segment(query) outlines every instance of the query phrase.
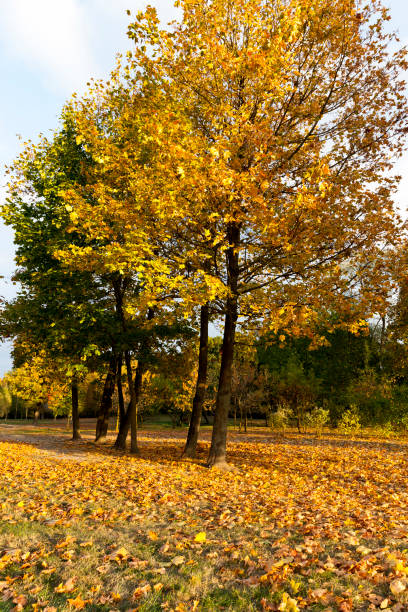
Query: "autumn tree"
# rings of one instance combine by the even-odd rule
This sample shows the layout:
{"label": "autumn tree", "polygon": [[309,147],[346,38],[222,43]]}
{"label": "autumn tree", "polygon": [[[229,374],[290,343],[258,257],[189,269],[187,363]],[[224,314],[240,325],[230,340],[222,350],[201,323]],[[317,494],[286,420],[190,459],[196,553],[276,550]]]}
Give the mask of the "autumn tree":
{"label": "autumn tree", "polygon": [[[189,437],[190,452],[194,452],[205,386],[205,347],[208,334],[209,302],[216,294],[207,259],[201,264],[201,254],[191,242],[186,240],[186,232],[181,228],[180,210],[173,220],[163,218],[163,210],[159,205],[155,185],[159,183],[161,167],[156,158],[158,150],[145,126],[151,111],[142,95],[121,83],[120,73],[114,73],[109,84],[95,84],[85,98],[72,103],[70,116],[75,124],[78,142],[94,163],[89,165],[87,185],[78,183],[67,186],[63,194],[66,207],[70,212],[72,233],[83,235],[83,245],[73,242],[55,253],[71,269],[93,271],[105,277],[112,276],[117,317],[122,329],[122,335],[137,323],[142,333],[154,337],[154,331],[174,326],[182,331],[180,320],[193,317],[199,305],[201,321],[199,372],[192,416],[193,435]],[[145,364],[141,356],[147,353],[149,341],[146,336],[134,352],[133,362],[137,361],[136,371],[132,373],[132,359],[128,349],[124,348],[124,358],[129,386],[133,376],[135,382],[130,386],[132,407],[129,414],[135,414]],[[123,447],[129,423],[127,417],[119,432],[117,445]],[[170,193],[169,177],[165,176],[166,184],[160,186],[160,193]],[[135,288],[131,295],[124,295],[123,288]],[[211,252],[207,237],[207,258]],[[132,444],[136,452],[136,443],[134,435]],[[158,99],[151,93],[150,99]]]}
{"label": "autumn tree", "polygon": [[[35,412],[43,413],[45,407],[56,415],[63,405],[71,387],[71,376],[67,375],[67,364],[61,359],[57,361],[42,348],[31,346],[24,342],[17,345],[18,350],[14,352],[14,368],[4,376],[3,381],[11,393],[25,404],[27,417],[29,407]],[[80,431],[77,422],[73,432],[73,437],[78,437]]]}
{"label": "autumn tree", "polygon": [[[60,250],[63,261],[134,278],[140,290],[126,306],[127,315],[146,317],[149,309],[180,312],[187,316],[206,303],[215,303],[224,321],[222,356],[209,465],[227,466],[225,454],[236,326],[247,323],[287,334],[300,334],[305,327],[313,328],[320,308],[347,311],[350,324],[382,309],[389,283],[383,267],[383,252],[399,239],[398,219],[394,212],[392,199],[398,180],[392,173],[392,161],[402,151],[407,125],[403,82],[399,74],[407,65],[404,50],[388,51],[395,37],[383,31],[388,13],[377,0],[364,7],[358,0],[335,0],[329,7],[320,0],[242,0],[232,3],[227,0],[180,1],[184,16],[169,29],[161,30],[154,9],[148,8],[128,29],[136,47],[106,85],[94,84],[88,97],[74,106],[77,140],[94,161],[87,186],[66,188],[62,196],[70,212],[72,231],[81,230],[85,242]],[[358,287],[358,301],[352,293]]]}
{"label": "autumn tree", "polygon": [[[356,0],[337,0],[329,6],[319,0],[291,0],[179,1],[184,17],[169,30],[161,30],[154,10],[150,8],[128,28],[136,46],[125,70],[137,90],[162,92],[150,107],[150,140],[158,149],[161,183],[154,186],[150,203],[163,186],[173,185],[161,198],[158,219],[178,215],[187,233],[195,238],[206,235],[216,251],[216,260],[211,272],[222,285],[224,323],[222,359],[209,465],[224,466],[235,333],[238,320],[252,319],[267,327],[297,334],[321,306],[349,308],[351,318],[364,317],[378,310],[384,279],[381,266],[383,248],[396,241],[398,233],[392,198],[398,180],[392,173],[392,160],[401,153],[407,126],[406,103],[401,72],[407,66],[405,50],[388,51],[395,37],[383,29],[389,15],[378,0],[366,6]],[[365,275],[365,286],[357,309],[350,301],[350,288]]]}
{"label": "autumn tree", "polygon": [[[73,182],[86,183],[86,168],[92,162],[76,141],[76,135],[67,115],[63,113],[60,127],[50,139],[42,138],[38,144],[28,143],[19,157],[9,169],[10,180],[8,197],[2,208],[2,216],[6,223],[12,226],[15,232],[17,270],[13,278],[20,283],[17,297],[2,306],[0,317],[0,330],[2,337],[13,338],[37,347],[58,362],[64,359],[71,376],[74,438],[79,436],[77,389],[77,381],[88,367],[100,369],[104,361],[112,362],[112,347],[116,324],[112,304],[112,296],[105,280],[89,271],[68,270],[54,255],[55,250],[67,242],[81,243],[81,235],[68,232],[70,218],[61,194],[62,189]],[[111,398],[104,395],[102,403],[104,414]]]}

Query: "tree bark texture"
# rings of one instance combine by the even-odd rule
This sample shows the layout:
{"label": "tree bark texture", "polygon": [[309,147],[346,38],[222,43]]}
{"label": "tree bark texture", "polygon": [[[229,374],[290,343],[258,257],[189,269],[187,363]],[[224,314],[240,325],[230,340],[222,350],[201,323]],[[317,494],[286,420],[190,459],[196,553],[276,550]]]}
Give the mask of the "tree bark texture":
{"label": "tree bark texture", "polygon": [[230,246],[227,253],[228,286],[230,293],[226,301],[225,310],[225,319],[221,363],[212,436],[211,446],[208,461],[208,467],[227,468],[226,452],[228,417],[231,404],[231,387],[236,325],[238,314],[238,295],[239,261],[238,249],[240,237],[240,230],[238,225],[232,224],[229,229],[229,240]]}
{"label": "tree bark texture", "polygon": [[71,386],[72,411],[72,428],[73,434],[72,439],[75,440],[81,439],[80,431],[79,408],[78,387],[78,383],[76,379],[73,379]]}
{"label": "tree bark texture", "polygon": [[[116,441],[114,445],[118,450],[126,450],[126,442],[129,431],[131,427],[131,419],[132,415],[131,411],[132,405],[132,398],[122,420],[120,423],[119,430]],[[144,369],[143,364],[139,362],[135,377],[133,389],[134,389],[135,411],[136,419],[137,421],[137,407],[141,393],[142,387],[142,381]]]}
{"label": "tree bark texture", "polygon": [[192,411],[186,443],[183,453],[184,457],[195,457],[197,449],[197,445],[206,390],[207,380],[208,354],[208,335],[209,313],[209,306],[208,303],[201,307],[200,320],[200,334],[199,349],[198,372],[195,395],[193,401]]}
{"label": "tree bark texture", "polygon": [[112,409],[112,399],[114,394],[117,363],[116,357],[113,354],[109,362],[109,368],[105,380],[104,387],[99,410],[97,419],[96,428],[95,443],[106,438],[108,430],[110,413]]}
{"label": "tree bark texture", "polygon": [[119,424],[123,422],[125,415],[124,398],[123,394],[122,379],[122,365],[123,357],[120,353],[117,364],[117,369],[116,380],[118,396],[119,418]]}

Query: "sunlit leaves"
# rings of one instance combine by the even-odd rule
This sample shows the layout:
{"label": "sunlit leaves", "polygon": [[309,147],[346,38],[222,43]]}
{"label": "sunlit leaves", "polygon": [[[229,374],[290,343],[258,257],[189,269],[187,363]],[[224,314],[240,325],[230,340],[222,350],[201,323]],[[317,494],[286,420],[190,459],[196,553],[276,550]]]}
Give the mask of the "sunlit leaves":
{"label": "sunlit leaves", "polygon": [[[182,581],[189,594],[189,611],[197,600],[196,581],[201,581],[204,566],[208,588],[238,589],[246,599],[243,611],[254,601],[262,610],[303,610],[318,604],[338,610],[375,605],[406,606],[408,563],[406,533],[406,441],[395,440],[392,444],[375,441],[301,437],[290,434],[283,440],[263,431],[264,441],[257,436],[233,434],[229,453],[239,472],[217,473],[199,465],[206,450],[200,447],[198,463],[179,461],[182,443],[173,432],[145,431],[141,437],[142,457],[137,459],[94,448],[83,441],[83,454],[70,447],[63,448],[67,455],[58,454],[62,444],[50,435],[46,453],[27,444],[0,443],[0,516],[4,524],[43,533],[40,539],[25,541],[13,535],[15,544],[0,555],[0,591],[11,600],[24,595],[32,606],[45,598],[35,589],[52,579],[52,596],[59,597],[57,609],[64,609],[62,603],[73,606],[122,603],[130,608],[158,597],[160,602],[179,602],[172,584]],[[88,557],[97,591],[91,591],[87,578],[77,570]],[[110,580],[119,575],[132,575],[115,589]],[[30,582],[15,577],[29,575]],[[48,538],[44,534],[52,534],[52,546]]]}

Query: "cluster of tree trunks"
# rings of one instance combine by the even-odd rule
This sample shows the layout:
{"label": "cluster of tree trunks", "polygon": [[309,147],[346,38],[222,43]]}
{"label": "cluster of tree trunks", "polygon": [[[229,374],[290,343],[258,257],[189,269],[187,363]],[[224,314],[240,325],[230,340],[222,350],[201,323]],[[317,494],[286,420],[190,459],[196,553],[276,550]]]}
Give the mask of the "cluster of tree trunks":
{"label": "cluster of tree trunks", "polygon": [[[103,442],[107,437],[110,415],[112,411],[113,397],[116,387],[118,395],[119,413],[119,428],[114,447],[124,451],[130,430],[130,452],[138,453],[137,435],[138,405],[142,390],[143,376],[146,366],[140,359],[133,376],[130,350],[126,350],[122,353],[116,354],[112,351],[97,417],[95,442]],[[231,381],[237,311],[237,301],[233,296],[227,303],[220,373],[210,452],[208,466],[226,466],[226,448],[228,415],[231,402]],[[208,335],[210,308],[208,303],[202,306],[200,312],[200,330],[198,364],[198,375],[186,443],[183,452],[183,457],[194,458],[196,454],[207,384],[208,354]],[[72,383],[72,423],[74,440],[80,439],[78,403],[78,382],[74,379]],[[130,402],[125,410],[122,383],[123,360],[125,365]],[[231,271],[230,278],[234,279],[237,265],[237,258],[232,248],[229,256]],[[148,347],[148,338],[142,340],[140,354],[143,355]],[[153,312],[148,312],[148,319],[153,318]],[[119,314],[121,306],[119,298]]]}

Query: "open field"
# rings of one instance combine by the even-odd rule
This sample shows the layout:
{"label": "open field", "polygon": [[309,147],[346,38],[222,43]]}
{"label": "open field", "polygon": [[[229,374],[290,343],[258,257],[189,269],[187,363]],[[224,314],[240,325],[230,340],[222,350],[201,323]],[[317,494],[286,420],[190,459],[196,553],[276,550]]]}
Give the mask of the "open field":
{"label": "open field", "polygon": [[239,610],[364,610],[377,609],[408,610],[408,443],[403,440],[348,439],[325,435],[320,439],[292,434],[282,439],[260,428],[243,435],[230,433],[229,459],[238,470],[226,474],[203,467],[209,443],[209,432],[204,432],[197,461],[180,461],[185,431],[151,428],[140,431],[141,458],[113,452],[108,444],[98,447],[91,443],[93,423],[85,423],[84,440],[73,444],[61,423],[0,425],[0,610],[138,610],[142,611]]}

